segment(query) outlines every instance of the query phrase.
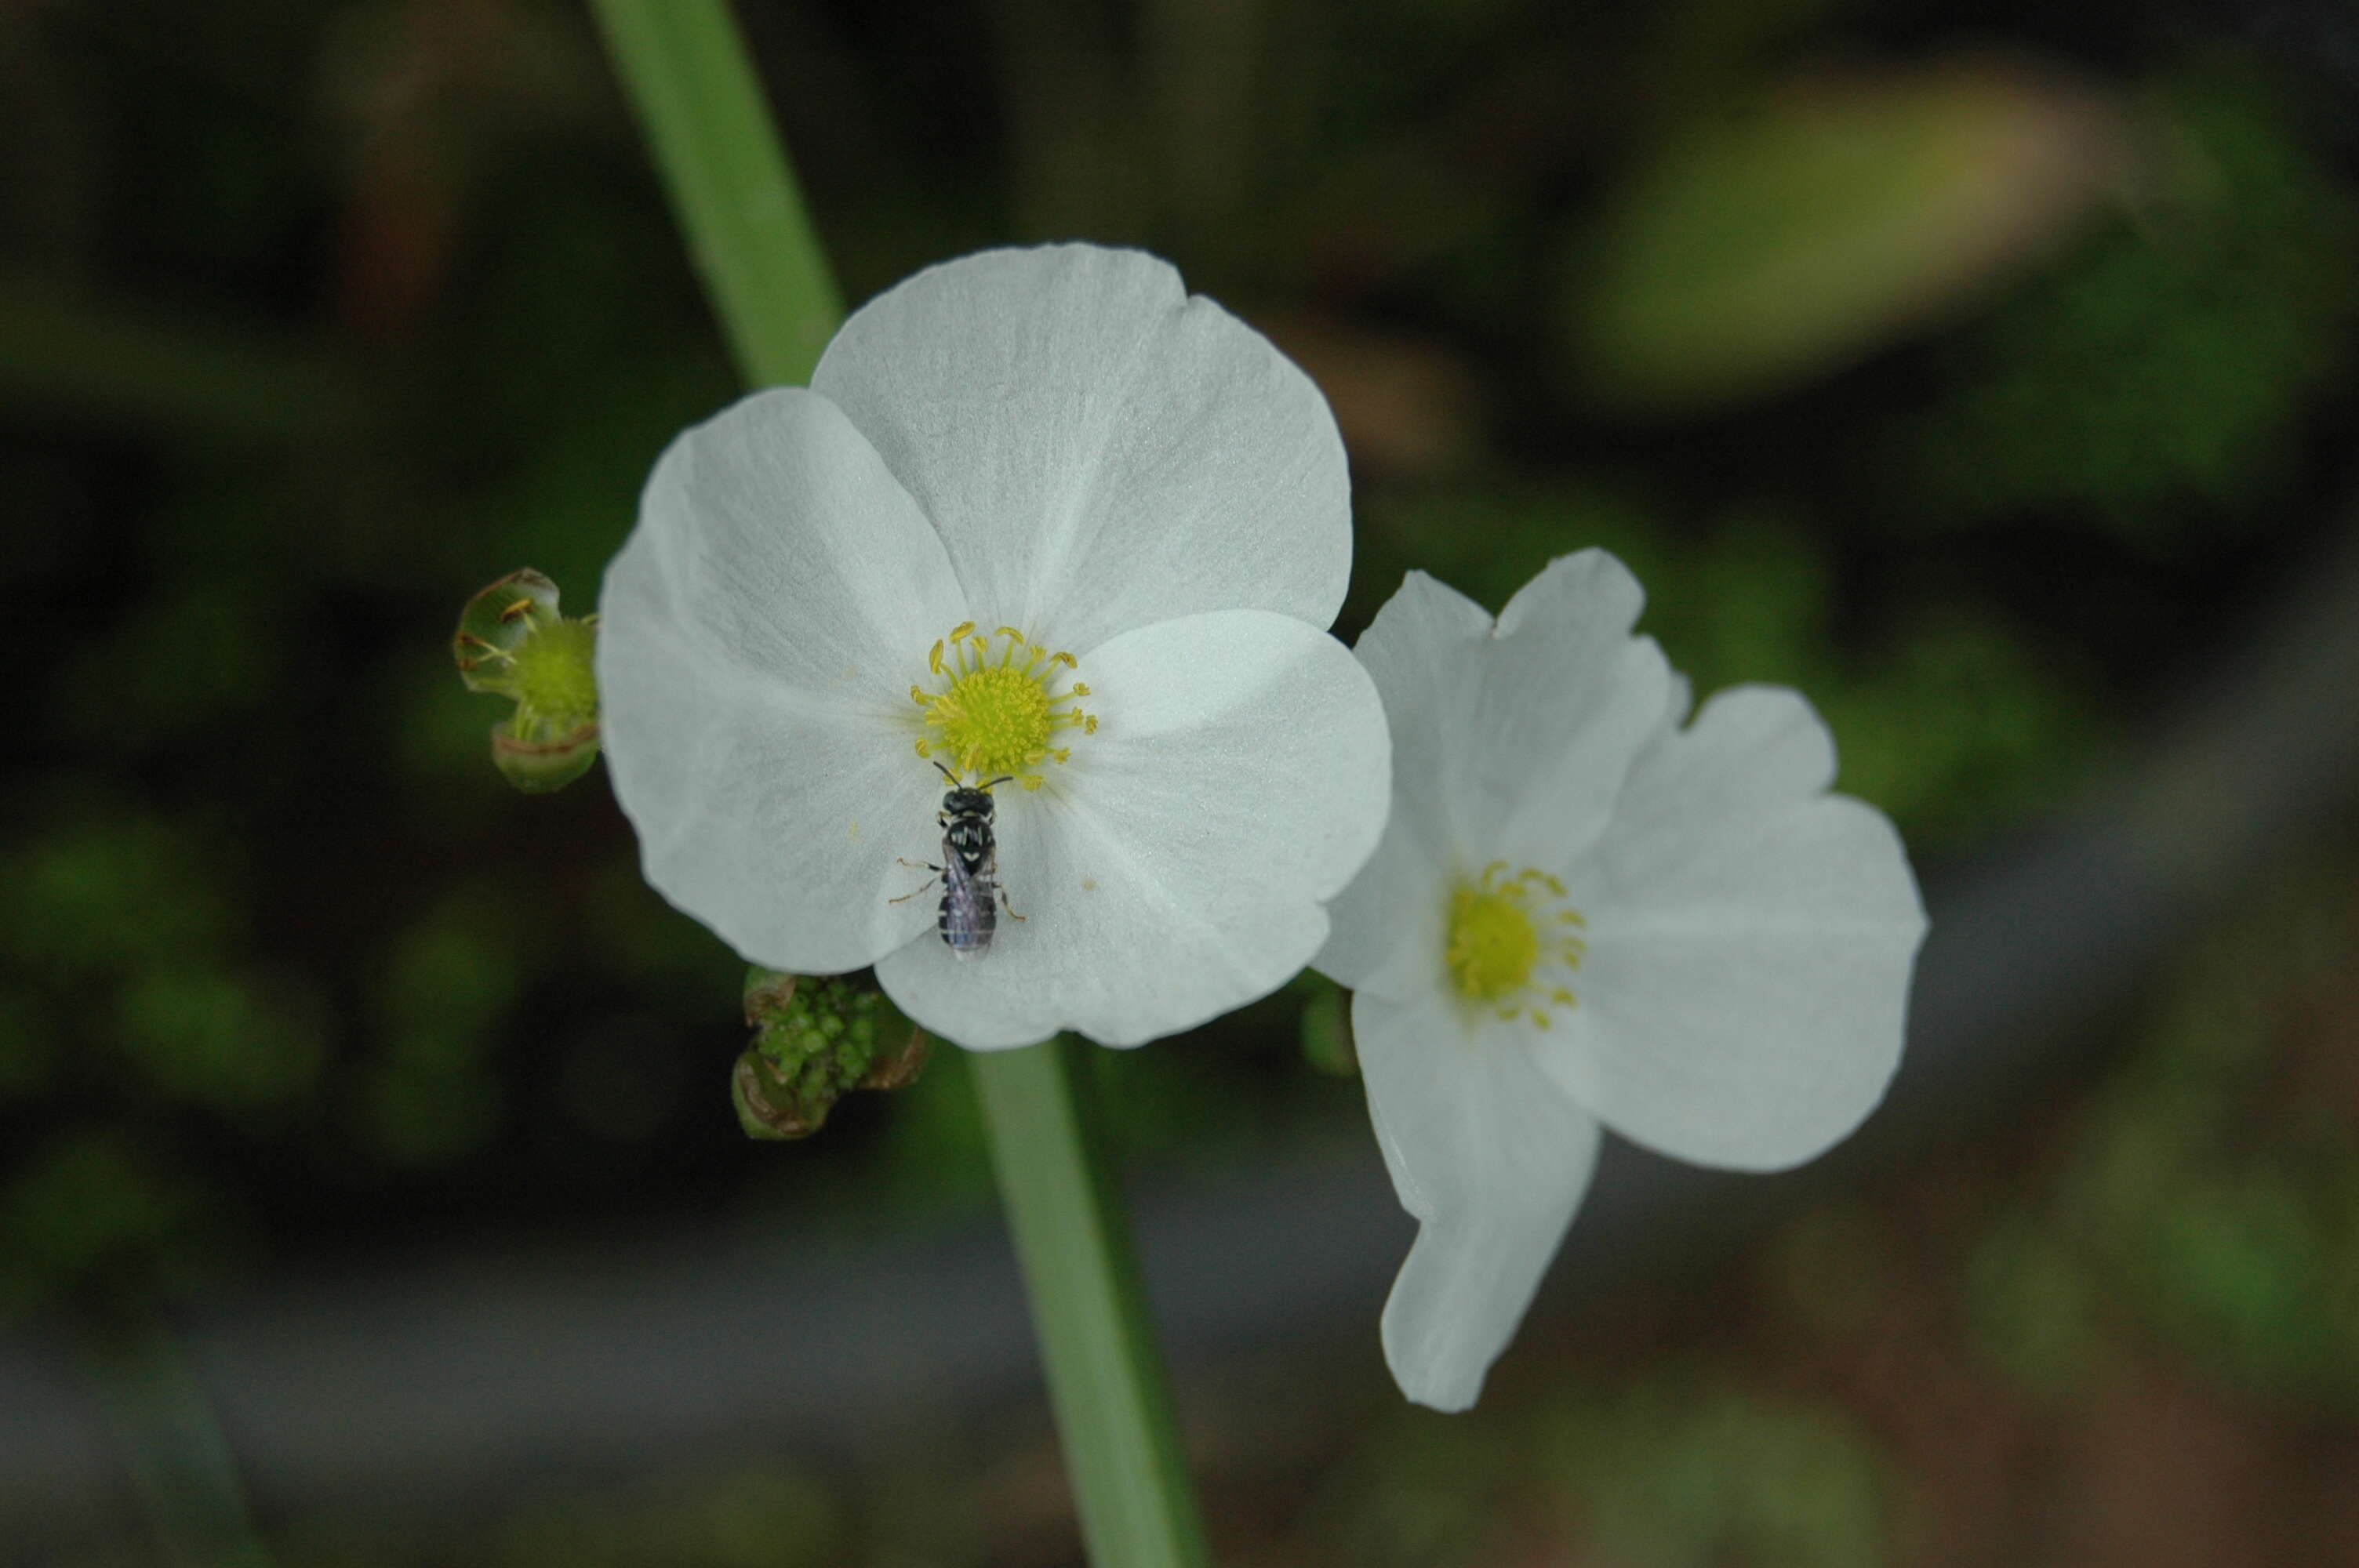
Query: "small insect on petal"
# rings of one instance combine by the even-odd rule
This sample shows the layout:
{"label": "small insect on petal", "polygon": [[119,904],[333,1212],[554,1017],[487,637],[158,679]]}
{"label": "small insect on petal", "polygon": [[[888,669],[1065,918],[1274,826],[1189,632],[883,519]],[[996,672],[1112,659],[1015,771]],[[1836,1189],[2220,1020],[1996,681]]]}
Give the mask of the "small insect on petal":
{"label": "small insect on petal", "polygon": [[[951,784],[941,801],[941,864],[923,863],[944,886],[938,914],[938,933],[954,957],[963,961],[982,957],[988,952],[995,934],[997,911],[1006,901],[996,881],[996,848],[993,824],[995,803],[988,790],[998,783],[1017,782],[1006,774],[973,786],[964,784],[957,774],[938,761],[934,764]],[[1038,786],[1037,775],[1020,781],[1027,789]],[[919,741],[919,752],[924,755],[928,742]]]}

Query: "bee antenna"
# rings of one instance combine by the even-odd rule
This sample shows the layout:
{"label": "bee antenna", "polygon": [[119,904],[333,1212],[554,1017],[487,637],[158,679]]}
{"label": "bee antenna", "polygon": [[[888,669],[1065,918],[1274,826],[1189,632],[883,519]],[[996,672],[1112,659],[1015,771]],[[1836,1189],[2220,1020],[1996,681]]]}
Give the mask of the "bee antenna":
{"label": "bee antenna", "polygon": [[963,787],[958,775],[954,773],[937,759],[933,763],[951,784],[953,788]]}
{"label": "bee antenna", "polygon": [[1001,783],[1015,782],[1015,775],[1002,775],[976,786],[986,791]]}

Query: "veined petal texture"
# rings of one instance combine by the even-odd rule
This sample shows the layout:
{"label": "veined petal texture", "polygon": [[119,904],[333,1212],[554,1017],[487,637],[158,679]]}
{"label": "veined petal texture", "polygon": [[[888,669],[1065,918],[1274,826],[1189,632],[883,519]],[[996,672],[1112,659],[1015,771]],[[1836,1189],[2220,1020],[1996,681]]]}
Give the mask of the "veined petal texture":
{"label": "veined petal texture", "polygon": [[964,613],[964,600],[939,538],[864,438],[828,400],[802,390],[758,393],[678,438],[658,463],[643,495],[639,524],[605,575],[597,658],[606,752],[617,796],[637,831],[649,882],[751,959],[799,972],[834,972],[869,964],[931,923],[919,904],[891,905],[897,847],[931,818],[940,780],[913,759],[906,718],[909,658]]}
{"label": "veined petal texture", "polygon": [[1430,984],[1440,963],[1411,929],[1425,914],[1408,907],[1408,883],[1420,876],[1474,875],[1494,860],[1558,870],[1603,829],[1637,752],[1662,726],[1675,693],[1681,690],[1654,642],[1629,634],[1644,600],[1639,585],[1612,555],[1591,549],[1553,562],[1514,597],[1496,622],[1473,600],[1415,570],[1364,632],[1355,651],[1384,696],[1394,743],[1395,804],[1383,846],[1332,912],[1335,927],[1318,966],[1342,984],[1396,995],[1400,986]]}
{"label": "veined petal texture", "polygon": [[1696,1163],[1750,1169],[1778,1169],[1811,1158],[1852,1130],[1879,1101],[1899,1059],[1913,960],[1926,925],[1900,838],[1882,815],[1856,800],[1825,793],[1834,769],[1831,738],[1806,701],[1791,690],[1739,687],[1710,698],[1687,730],[1668,730],[1639,757],[1613,829],[1569,874],[1589,924],[1577,1015],[1546,1064],[1555,1080],[1616,1132]]}
{"label": "veined petal texture", "polygon": [[1544,1081],[1528,1052],[1469,1027],[1448,999],[1430,989],[1399,1002],[1359,993],[1353,1001],[1353,1030],[1380,1146],[1404,1206],[1420,1221],[1419,1232],[1385,1306],[1380,1333],[1388,1365],[1407,1397],[1436,1409],[1459,1411],[1474,1404],[1488,1368],[1510,1341],[1586,1192],[1599,1149],[1599,1126]]}
{"label": "veined petal texture", "polygon": [[1170,265],[1140,252],[1071,245],[983,253],[929,268],[872,300],[846,321],[814,373],[812,387],[840,405],[938,529],[977,617],[1020,625],[1041,642],[1085,655],[1115,633],[1186,614],[1227,608],[1266,609],[1325,628],[1343,601],[1350,564],[1349,487],[1343,450],[1326,403],[1311,382],[1265,339],[1208,299],[1189,297]]}
{"label": "veined petal texture", "polygon": [[1557,865],[1603,829],[1637,751],[1660,726],[1671,692],[1669,667],[1653,641],[1630,635],[1644,593],[1617,559],[1590,549],[1555,561],[1516,594],[1495,622],[1473,600],[1420,572],[1411,572],[1364,634],[1356,651],[1382,691],[1393,727],[1402,811],[1459,870],[1474,871],[1493,859]]}

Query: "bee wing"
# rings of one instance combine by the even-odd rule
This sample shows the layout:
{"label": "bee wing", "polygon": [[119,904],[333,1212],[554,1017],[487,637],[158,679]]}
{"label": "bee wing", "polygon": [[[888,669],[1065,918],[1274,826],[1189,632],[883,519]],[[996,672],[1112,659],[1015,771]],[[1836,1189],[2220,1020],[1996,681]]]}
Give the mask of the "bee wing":
{"label": "bee wing", "polygon": [[957,853],[945,853],[944,890],[939,923],[942,941],[961,958],[979,957],[991,944],[995,926],[996,913],[989,880],[970,872]]}

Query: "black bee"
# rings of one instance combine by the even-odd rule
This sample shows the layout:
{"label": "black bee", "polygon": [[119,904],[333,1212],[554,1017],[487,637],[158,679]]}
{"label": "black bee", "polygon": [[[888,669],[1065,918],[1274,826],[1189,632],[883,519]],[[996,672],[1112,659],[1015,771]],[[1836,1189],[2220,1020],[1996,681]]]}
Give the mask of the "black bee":
{"label": "black bee", "polygon": [[[992,786],[1013,779],[1005,775],[971,787],[939,762],[935,762],[951,786],[944,795],[938,818],[943,828],[941,865],[900,860],[903,865],[934,871],[944,885],[937,923],[941,939],[958,959],[979,958],[988,951],[995,931],[996,907],[1006,903],[1005,892],[997,887]],[[931,881],[891,903],[904,902],[934,885]],[[1009,906],[1008,914],[1018,921],[1025,919]]]}

